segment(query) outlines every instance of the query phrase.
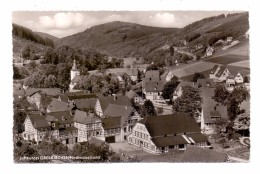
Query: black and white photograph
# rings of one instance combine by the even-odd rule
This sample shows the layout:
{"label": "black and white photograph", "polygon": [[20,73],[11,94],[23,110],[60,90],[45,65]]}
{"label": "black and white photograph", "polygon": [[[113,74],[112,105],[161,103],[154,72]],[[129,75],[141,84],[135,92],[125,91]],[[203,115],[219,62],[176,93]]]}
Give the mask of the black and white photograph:
{"label": "black and white photograph", "polygon": [[250,33],[248,11],[43,11],[13,11],[12,16],[13,71],[13,158],[15,163],[111,163],[118,162],[129,163],[133,162],[208,163],[247,163],[250,159],[250,85],[249,47]]}
{"label": "black and white photograph", "polygon": [[58,173],[146,173],[150,174],[171,173],[205,173],[209,174],[232,173],[241,174],[258,172],[259,150],[259,83],[259,33],[257,1],[233,0],[123,0],[94,0],[76,0],[63,2],[56,0],[11,0],[6,2],[0,2],[1,32],[1,64],[0,68],[1,80],[1,143],[0,154],[2,172],[35,174]]}

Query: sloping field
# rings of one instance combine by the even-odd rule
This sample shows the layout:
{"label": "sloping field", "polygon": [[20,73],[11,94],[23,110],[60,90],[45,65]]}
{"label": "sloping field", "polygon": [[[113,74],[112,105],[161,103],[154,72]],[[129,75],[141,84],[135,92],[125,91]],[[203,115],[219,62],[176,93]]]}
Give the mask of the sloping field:
{"label": "sloping field", "polygon": [[248,42],[240,46],[236,49],[231,50],[229,53],[230,54],[241,55],[249,57],[249,43]]}
{"label": "sloping field", "polygon": [[230,54],[226,54],[228,55],[224,55],[216,57],[206,60],[204,61],[209,62],[220,64],[226,65],[229,64],[242,61],[244,60],[248,60],[249,59],[248,56],[240,55]]}
{"label": "sloping field", "polygon": [[246,60],[242,61],[234,63],[229,64],[229,65],[234,66],[246,68],[250,68],[250,64],[249,60]]}
{"label": "sloping field", "polygon": [[[180,78],[181,80],[186,81],[190,81],[191,82],[193,80],[194,74],[190,74],[192,75],[185,76]],[[207,69],[209,70],[199,72],[199,73],[204,75],[206,77],[204,78],[209,78],[209,75],[211,71],[211,69]]]}
{"label": "sloping field", "polygon": [[197,73],[204,72],[205,72],[213,68],[215,64],[216,63],[209,62],[205,62],[202,61],[198,62],[185,66],[181,68],[170,70],[174,73],[173,74],[180,78],[192,75],[197,72]]}

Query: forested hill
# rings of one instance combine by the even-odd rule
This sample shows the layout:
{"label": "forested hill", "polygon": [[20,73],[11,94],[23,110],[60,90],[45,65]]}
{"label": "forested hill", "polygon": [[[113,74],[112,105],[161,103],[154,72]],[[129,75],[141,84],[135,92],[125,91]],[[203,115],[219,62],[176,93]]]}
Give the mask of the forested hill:
{"label": "forested hill", "polygon": [[179,33],[178,32],[178,37],[181,39],[185,39],[189,44],[189,46],[192,46],[201,43],[205,45],[213,45],[217,40],[221,39],[225,39],[228,37],[233,37],[233,39],[238,39],[244,35],[249,28],[249,15],[246,11],[245,13],[240,13],[224,15],[224,14],[203,19],[199,21],[197,21],[181,29]]}
{"label": "forested hill", "polygon": [[43,34],[40,35],[25,27],[15,24],[13,24],[12,36],[13,36],[13,53],[20,52],[26,47],[29,45],[33,45],[37,50],[37,51],[42,50],[44,50],[49,47],[54,47],[54,43],[50,36],[49,37],[45,36],[43,36]]}
{"label": "forested hill", "polygon": [[103,53],[114,56],[144,56],[155,51],[165,45],[170,45],[181,46],[184,40],[188,41],[188,46],[193,46],[199,43],[206,45],[211,45],[219,39],[224,39],[227,37],[231,36],[235,39],[241,37],[249,28],[248,13],[243,13],[214,16],[197,21],[183,28],[161,28],[145,26],[132,23],[120,22],[112,22],[92,27],[82,32],[66,37],[60,39],[55,42],[55,45],[59,46],[63,45],[67,45],[78,48],[85,49],[91,48]]}
{"label": "forested hill", "polygon": [[36,34],[44,38],[46,38],[50,39],[54,42],[58,40],[59,38],[49,34],[41,32],[33,32]]}
{"label": "forested hill", "polygon": [[128,56],[141,55],[150,52],[155,49],[164,44],[169,40],[175,37],[176,32],[180,29],[172,28],[160,28],[147,26],[131,23],[115,21],[116,22],[112,22],[95,26],[88,29],[83,32],[59,39],[56,43],[57,46],[64,45],[68,45],[73,47],[77,47],[86,49],[90,48],[109,55],[120,56]]}

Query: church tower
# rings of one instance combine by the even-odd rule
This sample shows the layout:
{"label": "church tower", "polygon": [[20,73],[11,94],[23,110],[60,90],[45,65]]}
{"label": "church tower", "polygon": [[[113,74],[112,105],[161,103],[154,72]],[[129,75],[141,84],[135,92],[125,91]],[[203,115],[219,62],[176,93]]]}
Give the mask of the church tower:
{"label": "church tower", "polygon": [[80,79],[78,78],[74,78],[78,76],[79,78],[80,74],[80,70],[78,69],[77,68],[75,58],[73,64],[70,74],[71,74],[71,82],[69,86],[69,90],[70,92],[75,91],[73,89],[75,85],[76,85],[78,80]]}
{"label": "church tower", "polygon": [[75,58],[73,64],[71,71],[71,82],[74,78],[74,77],[78,75],[79,77],[80,73],[80,71],[81,70],[77,69]]}

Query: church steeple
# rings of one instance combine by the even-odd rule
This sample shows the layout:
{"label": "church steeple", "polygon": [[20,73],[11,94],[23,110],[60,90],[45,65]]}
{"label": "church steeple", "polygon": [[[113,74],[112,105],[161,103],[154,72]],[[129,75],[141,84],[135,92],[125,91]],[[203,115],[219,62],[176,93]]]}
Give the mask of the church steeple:
{"label": "church steeple", "polygon": [[73,62],[72,70],[76,70],[77,68],[75,58]]}

